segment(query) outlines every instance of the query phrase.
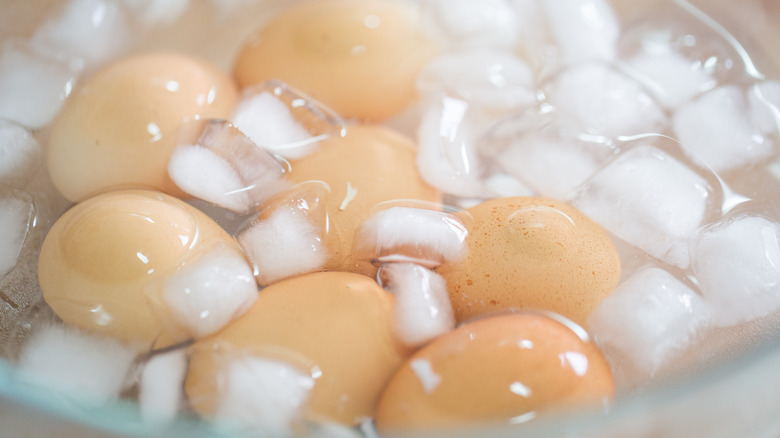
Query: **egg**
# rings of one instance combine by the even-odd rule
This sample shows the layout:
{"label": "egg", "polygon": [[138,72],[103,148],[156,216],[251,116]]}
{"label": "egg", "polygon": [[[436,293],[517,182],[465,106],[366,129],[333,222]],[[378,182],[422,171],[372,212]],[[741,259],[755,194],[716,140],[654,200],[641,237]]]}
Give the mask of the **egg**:
{"label": "egg", "polygon": [[147,348],[155,342],[162,346],[187,338],[168,321],[167,309],[156,306],[152,286],[175,270],[202,255],[205,250],[221,244],[240,252],[237,242],[209,218],[198,210],[173,197],[153,191],[131,190],[111,192],[91,198],[70,209],[57,220],[46,237],[39,256],[38,277],[45,301],[64,322],[93,333],[108,336]]}
{"label": "egg", "polygon": [[288,178],[295,184],[317,179],[329,185],[331,193],[325,204],[327,210],[330,236],[326,240],[331,258],[327,265],[329,269],[361,273],[373,277],[377,269],[367,260],[354,258],[353,247],[357,231],[364,221],[370,217],[373,207],[382,202],[398,199],[413,199],[438,203],[442,202],[440,192],[428,185],[419,174],[415,163],[416,149],[412,140],[390,129],[377,125],[356,125],[348,127],[345,137],[332,137],[322,142],[317,150],[305,157],[291,162],[291,171]]}
{"label": "egg", "polygon": [[383,290],[374,280],[357,274],[338,272],[321,272],[291,278],[276,283],[262,290],[252,308],[244,315],[213,336],[202,339],[194,345],[185,387],[191,404],[198,413],[208,417],[218,412],[220,398],[218,381],[220,358],[235,355],[256,355],[285,362],[308,371],[315,381],[305,415],[310,418],[323,418],[349,425],[357,424],[366,417],[372,416],[380,393],[391,376],[409,354],[394,338],[392,328],[394,301],[392,294]]}
{"label": "egg", "polygon": [[513,308],[532,308],[553,311],[582,324],[595,306],[617,286],[620,276],[621,266],[617,250],[605,231],[575,208],[554,200],[534,197],[516,197],[490,200],[479,204],[467,210],[470,222],[466,241],[467,255],[461,259],[444,263],[436,271],[446,279],[451,301],[458,320],[463,321],[477,315]]}
{"label": "egg", "polygon": [[614,395],[614,382],[607,362],[595,345],[582,335],[584,331],[563,319],[535,313],[518,313],[486,317],[470,322],[439,338],[410,357],[389,382],[379,402],[376,417],[377,429],[381,432],[412,429],[453,428],[490,422],[513,424],[530,420],[541,413],[596,404],[608,403]]}
{"label": "egg", "polygon": [[237,99],[236,86],[229,77],[208,63],[185,55],[162,53],[151,53],[124,58],[100,70],[73,93],[52,126],[51,137],[47,151],[48,170],[56,187],[70,201],[77,201],[103,189],[121,186],[141,186],[154,188],[176,195],[183,194],[168,177],[167,166],[170,155],[177,144],[182,126],[189,120],[228,117]]}
{"label": "egg", "polygon": [[279,15],[255,34],[239,54],[234,67],[236,81],[242,88],[276,78],[299,89],[328,106],[343,117],[377,121],[389,118],[402,110],[416,98],[414,85],[417,74],[436,52],[436,44],[423,33],[419,12],[412,3],[387,0],[319,0],[302,3]]}

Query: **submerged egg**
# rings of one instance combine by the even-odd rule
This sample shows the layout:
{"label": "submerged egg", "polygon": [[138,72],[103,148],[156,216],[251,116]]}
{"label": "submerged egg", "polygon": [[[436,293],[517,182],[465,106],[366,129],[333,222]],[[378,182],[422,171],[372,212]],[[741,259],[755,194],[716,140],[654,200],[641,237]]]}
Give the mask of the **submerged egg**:
{"label": "submerged egg", "polygon": [[[94,333],[111,336],[123,341],[143,343],[146,348],[153,343],[166,344],[185,339],[190,335],[175,322],[183,309],[167,308],[164,303],[176,304],[177,296],[157,296],[164,287],[158,284],[184,266],[189,266],[215,248],[228,248],[217,254],[240,254],[237,242],[203,213],[175,198],[158,192],[134,190],[112,192],[86,200],[66,212],[54,225],[45,239],[40,255],[38,270],[40,284],[45,300],[58,316],[67,323]],[[241,273],[240,260],[237,277],[252,279],[251,270],[245,261],[246,274]],[[241,286],[256,292],[256,286],[252,283]],[[227,274],[222,279],[226,285],[232,281]]]}
{"label": "submerged egg", "polygon": [[452,428],[489,421],[511,423],[525,422],[544,412],[607,402],[613,397],[614,383],[608,364],[598,348],[584,336],[584,331],[563,319],[532,313],[518,313],[483,318],[470,322],[439,338],[413,355],[395,374],[382,395],[377,409],[376,424],[380,432],[418,428]]}
{"label": "submerged egg", "polygon": [[325,181],[330,187],[330,197],[326,200],[330,235],[326,241],[329,246],[329,254],[334,257],[328,265],[329,269],[348,271],[374,276],[377,270],[369,261],[356,259],[353,255],[354,236],[362,223],[370,217],[372,208],[381,202],[399,199],[413,199],[438,203],[442,200],[440,192],[428,185],[419,175],[415,162],[416,149],[412,140],[390,129],[377,125],[357,125],[348,127],[346,136],[330,138],[322,142],[317,150],[301,159],[293,161],[289,178],[296,183],[314,180]]}
{"label": "submerged egg", "polygon": [[319,417],[351,425],[373,415],[378,398],[386,383],[409,353],[394,340],[392,325],[394,298],[373,280],[361,275],[341,272],[324,272],[300,276],[278,282],[262,290],[256,302],[248,312],[218,333],[195,343],[185,388],[191,404],[196,411],[208,417],[221,411],[220,368],[235,358],[255,356],[285,362],[308,372],[315,381],[305,415],[311,418]]}
{"label": "submerged egg", "polygon": [[180,131],[185,122],[200,118],[228,118],[237,99],[237,92],[231,79],[208,63],[185,55],[158,53],[127,57],[99,71],[71,96],[53,125],[47,154],[49,172],[57,189],[71,201],[78,201],[95,192],[117,186],[142,186],[154,188],[173,194],[181,193],[167,175],[168,160],[179,139]]}
{"label": "submerged egg", "polygon": [[326,0],[305,2],[278,16],[255,35],[239,55],[235,65],[235,76],[240,86],[245,87],[276,78],[303,91],[333,109],[342,116],[376,121],[388,118],[399,112],[415,99],[414,82],[417,74],[435,53],[435,45],[422,31],[419,13],[412,4],[386,0]]}
{"label": "submerged egg", "polygon": [[549,199],[529,197],[491,199],[468,209],[472,221],[466,241],[468,254],[462,259],[445,263],[436,271],[446,279],[451,301],[458,320],[462,321],[477,315],[512,308],[531,308],[557,312],[582,325],[595,306],[616,287],[620,277],[620,259],[616,248],[605,231],[574,207]]}

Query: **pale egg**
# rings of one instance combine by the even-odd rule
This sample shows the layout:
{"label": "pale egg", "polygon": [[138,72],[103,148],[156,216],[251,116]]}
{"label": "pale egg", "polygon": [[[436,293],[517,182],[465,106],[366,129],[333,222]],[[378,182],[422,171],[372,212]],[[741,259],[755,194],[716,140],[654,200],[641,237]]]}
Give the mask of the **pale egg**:
{"label": "pale egg", "polygon": [[617,286],[620,277],[621,267],[618,252],[607,233],[590,219],[573,207],[554,200],[534,197],[490,199],[467,210],[471,221],[466,239],[467,255],[459,260],[445,263],[436,271],[446,279],[451,301],[458,320],[463,321],[477,315],[513,308],[539,309],[557,312],[582,325],[595,306]]}
{"label": "pale egg", "polygon": [[328,269],[361,273],[373,277],[377,269],[367,260],[354,258],[353,250],[357,230],[370,216],[374,207],[382,202],[398,199],[412,199],[438,203],[442,202],[440,192],[427,184],[419,174],[415,163],[416,147],[412,140],[390,129],[377,125],[356,125],[348,127],[345,137],[332,137],[322,142],[317,150],[303,158],[291,162],[292,168],[288,178],[295,183],[316,180],[323,181],[330,186],[330,197],[325,201],[328,218],[328,236],[325,240],[332,258],[327,264]]}
{"label": "pale egg", "polygon": [[400,345],[393,336],[392,320],[395,303],[392,294],[383,290],[375,281],[364,276],[341,272],[320,272],[283,280],[263,289],[253,307],[244,315],[213,336],[199,340],[193,348],[185,390],[194,409],[208,418],[220,411],[220,366],[236,357],[253,356],[282,361],[307,372],[315,380],[304,416],[354,425],[373,414],[382,389],[410,352]]}
{"label": "pale egg", "polygon": [[461,428],[485,423],[514,424],[528,421],[545,412],[609,403],[614,393],[614,382],[606,359],[580,327],[558,316],[533,313],[518,313],[486,317],[470,322],[439,338],[413,355],[392,378],[382,395],[377,409],[376,424],[380,432],[414,429],[432,429]]}
{"label": "pale egg", "polygon": [[[181,325],[186,319],[186,307],[172,308],[179,300],[175,289],[160,283],[192,264],[215,248],[226,248],[216,254],[241,255],[239,244],[212,220],[198,210],[171,196],[151,191],[132,190],[112,192],[88,199],[70,209],[57,220],[44,241],[39,259],[38,274],[44,299],[59,317],[67,323],[94,333],[109,336],[147,348],[154,343],[161,346],[189,338],[196,330],[188,330]],[[256,296],[256,289],[248,263],[239,258],[236,274],[228,279],[231,268],[223,270],[222,285],[243,281],[242,288]],[[161,290],[169,295],[160,296]]]}
{"label": "pale egg", "polygon": [[126,57],[106,67],[90,78],[72,94],[53,125],[47,155],[49,173],[57,189],[71,201],[77,201],[104,189],[125,186],[143,186],[178,195],[182,193],[168,177],[167,166],[172,150],[176,147],[182,126],[191,119],[228,118],[237,99],[237,92],[231,79],[213,66],[196,58],[177,54],[155,53]]}
{"label": "pale egg", "polygon": [[417,74],[436,52],[436,45],[422,30],[419,12],[413,3],[384,0],[326,0],[304,2],[279,15],[255,34],[240,54],[235,64],[235,78],[242,88],[276,78],[299,89],[328,106],[343,117],[376,121],[386,119],[400,112],[416,98],[414,83]]}

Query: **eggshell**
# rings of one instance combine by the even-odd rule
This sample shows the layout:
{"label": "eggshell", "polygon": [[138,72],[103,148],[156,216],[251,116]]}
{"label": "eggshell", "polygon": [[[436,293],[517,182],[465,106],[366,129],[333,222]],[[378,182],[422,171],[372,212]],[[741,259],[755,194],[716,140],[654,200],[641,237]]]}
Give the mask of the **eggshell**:
{"label": "eggshell", "polygon": [[400,111],[416,98],[414,83],[417,74],[436,52],[435,44],[422,31],[419,12],[412,3],[383,0],[319,0],[302,3],[279,15],[254,35],[238,57],[235,66],[235,77],[240,86],[244,87],[273,79],[279,79],[307,93],[344,117],[376,121],[388,118]]}
{"label": "eggshell", "polygon": [[614,392],[614,382],[607,362],[594,343],[585,340],[574,330],[557,319],[534,313],[517,313],[482,318],[466,324],[436,340],[413,355],[392,378],[381,397],[376,416],[376,425],[380,432],[408,429],[452,428],[488,422],[503,423],[527,421],[544,412],[610,402]]}
{"label": "eggshell", "polygon": [[175,198],[158,192],[132,190],[112,192],[89,199],[73,207],[60,217],[48,233],[41,250],[38,268],[39,281],[45,300],[58,316],[67,323],[97,334],[110,336],[126,342],[138,343],[147,348],[156,341],[162,345],[182,340],[181,333],[166,330],[168,324],[164,309],[155,308],[149,294],[151,284],[214,245],[223,244],[241,251],[236,241],[203,213]]}
{"label": "eggshell", "polygon": [[353,257],[353,246],[357,230],[370,216],[372,208],[378,203],[398,199],[413,199],[441,203],[441,194],[422,180],[415,165],[416,147],[410,139],[390,129],[377,125],[357,125],[349,127],[345,137],[332,137],[322,142],[317,150],[304,158],[292,162],[292,170],[289,175],[290,180],[296,183],[312,180],[324,181],[330,186],[331,194],[326,203],[331,236],[327,240],[329,251],[335,258],[329,262],[328,268],[360,273],[374,277],[377,269],[365,260],[358,260]]}
{"label": "eggshell", "polygon": [[138,55],[122,59],[98,72],[71,96],[53,125],[47,155],[49,173],[57,189],[71,201],[77,201],[102,189],[126,185],[154,188],[176,195],[182,193],[168,177],[167,166],[170,155],[177,144],[182,126],[186,121],[198,118],[228,118],[237,99],[237,92],[231,79],[208,63],[184,55],[160,53]]}
{"label": "eggshell", "polygon": [[386,383],[410,352],[398,344],[392,333],[394,298],[373,280],[361,275],[341,272],[321,272],[291,278],[276,283],[262,290],[256,302],[248,312],[215,335],[201,340],[194,345],[185,389],[193,408],[202,415],[209,416],[216,412],[219,400],[217,376],[221,359],[234,355],[255,355],[284,361],[308,371],[315,380],[306,415],[311,418],[323,418],[351,425],[373,415],[378,398]]}
{"label": "eggshell", "polygon": [[445,278],[457,320],[463,321],[474,316],[510,308],[532,308],[554,311],[582,325],[595,306],[617,286],[620,276],[620,261],[617,250],[605,231],[575,208],[551,199],[527,197],[493,199],[466,210],[471,216],[471,223],[466,241],[468,252],[461,260],[445,263],[436,271]]}

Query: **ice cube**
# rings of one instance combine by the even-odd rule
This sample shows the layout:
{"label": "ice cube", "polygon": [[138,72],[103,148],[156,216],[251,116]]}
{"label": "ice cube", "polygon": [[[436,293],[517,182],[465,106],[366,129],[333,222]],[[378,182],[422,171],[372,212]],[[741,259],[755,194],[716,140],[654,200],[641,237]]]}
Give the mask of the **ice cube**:
{"label": "ice cube", "polygon": [[516,44],[518,36],[517,18],[514,8],[505,0],[484,0],[476,2],[471,0],[435,0],[428,4],[431,8],[431,12],[439,29],[446,38],[453,43],[461,46],[484,47],[511,47]]}
{"label": "ice cube", "polygon": [[22,349],[18,363],[19,376],[21,380],[57,391],[71,399],[97,405],[101,405],[118,398],[135,355],[134,350],[111,339],[87,334],[73,328],[52,325],[41,328],[29,338]]}
{"label": "ice cube", "polygon": [[344,121],[331,110],[315,100],[279,81],[271,81],[255,86],[246,91],[234,110],[231,120],[236,126],[258,145],[289,159],[299,159],[314,151],[318,147],[318,142],[332,136],[343,136],[346,130]]}
{"label": "ice cube", "polygon": [[33,169],[41,157],[41,146],[28,130],[14,123],[0,119],[0,184],[20,186],[30,178]]}
{"label": "ice cube", "polygon": [[417,90],[424,95],[450,93],[460,97],[472,104],[487,108],[506,110],[521,108],[532,104],[536,99],[533,74],[527,63],[510,52],[490,49],[473,49],[443,54],[431,61],[417,77]]}
{"label": "ice cube", "polygon": [[444,192],[463,197],[486,197],[488,193],[482,181],[485,171],[476,150],[476,143],[488,122],[486,116],[478,109],[473,107],[466,101],[460,98],[443,95],[425,110],[417,132],[418,150],[416,164],[421,176],[426,182]]}
{"label": "ice cube", "polygon": [[139,404],[141,416],[145,422],[154,423],[167,423],[175,418],[180,408],[183,393],[182,389],[187,366],[186,350],[181,349],[171,351],[153,355],[144,365],[141,374],[139,386]]}
{"label": "ice cube", "polygon": [[16,265],[28,236],[29,232],[35,221],[35,209],[32,197],[25,192],[17,191],[0,192],[0,239],[0,279],[10,272]]}
{"label": "ice cube", "polygon": [[326,231],[327,213],[321,198],[330,189],[313,182],[296,188],[280,201],[271,205],[248,223],[238,234],[238,239],[254,266],[255,277],[259,284],[266,285],[291,276],[322,270],[330,256],[326,242]]}
{"label": "ice cube", "polygon": [[662,110],[655,100],[642,89],[637,81],[604,63],[598,62],[591,62],[565,68],[545,88],[549,102],[563,114],[579,122],[582,129],[591,133],[612,137],[661,132],[666,124],[666,118]]}
{"label": "ice cube", "polygon": [[484,147],[496,154],[495,162],[503,171],[513,176],[530,188],[538,195],[563,200],[576,188],[607,162],[617,150],[609,139],[599,136],[587,135],[554,113],[550,114],[526,114],[516,117],[508,118],[495,125],[486,138]]}
{"label": "ice cube", "polygon": [[300,416],[300,409],[306,400],[314,384],[314,378],[282,362],[258,357],[244,356],[229,361],[221,367],[218,377],[219,382],[217,406],[215,420],[220,423],[243,430],[249,428],[266,433],[270,436],[292,436],[292,425]]}
{"label": "ice cube", "polygon": [[70,94],[79,70],[69,63],[35,50],[31,45],[24,41],[11,39],[5,42],[0,53],[0,117],[16,122],[32,129],[38,129],[48,124],[60,109],[66,97]]}
{"label": "ice cube", "polygon": [[621,284],[593,310],[587,321],[589,331],[601,349],[607,352],[616,351],[633,363],[634,367],[650,376],[669,365],[670,361],[690,347],[695,340],[710,327],[711,319],[710,308],[698,294],[666,271],[655,267],[650,267],[637,272]]}
{"label": "ice cube", "polygon": [[648,50],[636,55],[627,62],[636,78],[642,82],[650,91],[660,104],[667,108],[674,109],[689,101],[697,95],[712,88],[716,85],[716,80],[700,61],[689,59],[667,47],[658,51]]}
{"label": "ice cube", "polygon": [[189,194],[235,212],[246,213],[283,190],[290,186],[284,179],[285,167],[266,151],[260,148],[240,131],[224,120],[212,120],[205,123],[196,144],[183,144],[177,147],[172,154],[168,166],[168,172],[172,180],[183,190]]}
{"label": "ice cube", "polygon": [[703,230],[693,246],[692,263],[692,270],[700,285],[705,299],[715,310],[715,323],[719,326],[729,326],[764,316],[780,309],[780,246],[778,242],[780,238],[780,224],[762,217],[754,216],[742,216],[725,220]]}
{"label": "ice cube", "polygon": [[358,232],[355,252],[358,257],[385,262],[395,260],[413,260],[428,267],[436,267],[446,260],[456,260],[461,258],[465,250],[464,242],[467,234],[466,226],[455,216],[449,213],[422,208],[395,206],[377,212],[364,222]]}
{"label": "ice cube", "polygon": [[132,33],[128,25],[124,10],[118,2],[109,0],[69,0],[58,15],[47,21],[36,30],[31,40],[37,46],[58,49],[74,58],[82,59],[88,68],[95,67],[122,54],[130,45]]}
{"label": "ice cube", "polygon": [[595,59],[611,60],[615,57],[620,29],[618,21],[614,11],[607,0],[543,0],[542,4],[551,30],[560,49],[562,57],[566,62],[573,63]]}
{"label": "ice cube", "polygon": [[134,15],[135,19],[144,26],[148,27],[174,24],[188,8],[191,0],[119,0]]}
{"label": "ice cube", "polygon": [[780,82],[773,80],[768,80],[756,84],[749,89],[748,96],[752,122],[759,133],[766,135],[774,134],[776,136],[780,131]]}
{"label": "ice cube", "polygon": [[413,347],[418,347],[453,329],[455,325],[455,319],[444,278],[434,272],[414,263],[389,263],[382,266],[379,275],[385,288],[394,293],[396,300],[396,304],[394,320],[394,329],[396,337],[404,344]]}
{"label": "ice cube", "polygon": [[725,172],[762,161],[775,153],[775,146],[771,138],[766,137],[761,131],[754,126],[747,97],[741,88],[735,85],[725,85],[711,90],[697,99],[681,107],[674,113],[673,122],[674,131],[678,139],[690,155],[704,161],[717,172]]}
{"label": "ice cube", "polygon": [[241,252],[230,246],[219,246],[211,249],[192,262],[183,266],[166,278],[154,293],[160,293],[157,298],[174,319],[177,325],[183,327],[189,335],[198,338],[214,333],[245,312],[256,299],[257,291],[252,269]]}
{"label": "ice cube", "polygon": [[654,257],[676,266],[687,267],[689,263],[689,242],[702,223],[709,201],[712,197],[712,188],[704,178],[661,149],[648,145],[639,145],[624,152],[579,188],[572,198],[572,203],[584,213],[619,238],[643,250]]}

